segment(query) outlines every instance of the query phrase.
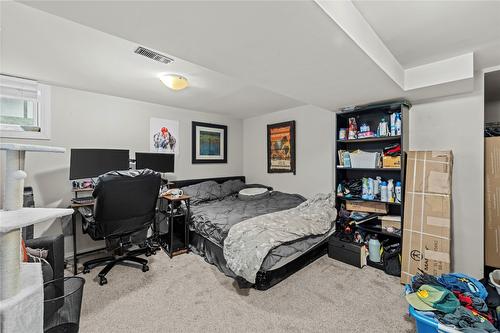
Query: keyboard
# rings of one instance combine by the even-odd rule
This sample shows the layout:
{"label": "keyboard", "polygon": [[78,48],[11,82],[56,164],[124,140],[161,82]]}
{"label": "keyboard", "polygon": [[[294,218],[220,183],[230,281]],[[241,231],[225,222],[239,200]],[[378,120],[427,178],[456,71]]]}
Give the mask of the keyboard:
{"label": "keyboard", "polygon": [[72,199],[72,202],[76,204],[85,204],[92,203],[94,202],[94,198],[91,196],[87,196],[85,197],[81,197]]}

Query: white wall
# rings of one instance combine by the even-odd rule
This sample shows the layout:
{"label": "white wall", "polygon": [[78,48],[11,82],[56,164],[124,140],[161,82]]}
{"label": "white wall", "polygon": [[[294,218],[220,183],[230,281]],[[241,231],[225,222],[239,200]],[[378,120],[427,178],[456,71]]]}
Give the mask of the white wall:
{"label": "white wall", "polygon": [[[242,120],[115,97],[58,87],[52,87],[52,140],[33,141],[2,139],[3,142],[26,142],[67,147],[129,148],[131,152],[148,150],[149,117],[161,117],[180,120],[180,152],[176,160],[176,179],[239,175],[244,174],[249,182],[269,184],[277,190],[301,194],[307,197],[319,192],[328,192],[332,190],[334,181],[333,165],[335,116],[332,112],[312,106],[303,106],[248,119]],[[453,180],[453,229],[455,270],[481,277],[483,270],[483,135],[484,111],[482,86],[478,86],[473,94],[461,95],[435,101],[415,104],[410,111],[410,149],[416,150],[433,149],[452,149],[455,157]],[[41,207],[66,207],[71,197],[71,185],[68,179],[69,169],[69,154],[46,154],[28,153],[26,161],[28,176],[26,184],[34,187],[36,204]],[[191,120],[228,124],[229,138],[228,164],[191,165]],[[296,120],[297,174],[267,174],[266,125],[289,120]],[[60,223],[53,223],[36,229],[38,235],[62,231]],[[89,237],[79,235],[79,249],[85,249],[96,245]],[[66,252],[71,253],[70,237],[66,239]]]}
{"label": "white wall", "polygon": [[[484,225],[483,200],[483,148],[484,144],[483,137],[484,108],[481,82],[476,79],[476,91],[471,94],[455,96],[430,102],[414,104],[410,112],[409,144],[411,150],[452,150],[454,155],[453,186],[453,248],[454,270],[466,273],[481,278],[483,274],[483,229]],[[308,198],[315,193],[331,191],[334,182],[333,163],[335,118],[334,113],[311,106],[304,106],[243,120],[244,136],[243,140],[244,150],[243,166],[247,181],[268,184],[278,190],[302,194]],[[297,175],[287,174],[267,174],[266,124],[296,119],[297,133]]]}
{"label": "white wall", "polygon": [[470,274],[475,277],[482,278],[484,267],[484,238],[483,234],[484,224],[484,140],[483,136],[484,120],[484,103],[482,81],[476,78],[476,88],[474,93],[456,96],[436,101],[418,104],[414,104],[410,111],[410,120],[409,141],[411,150],[452,150],[454,155],[452,204],[453,220],[452,232],[454,271]]}
{"label": "white wall", "polygon": [[[51,122],[52,134],[51,140],[34,140],[2,139],[2,142],[18,142],[65,147],[69,150],[64,154],[27,153],[26,168],[28,175],[26,185],[33,186],[36,205],[40,207],[67,207],[72,196],[69,175],[70,148],[118,148],[129,149],[132,155],[137,151],[147,152],[149,148],[149,123],[151,117],[179,120],[180,124],[179,153],[176,157],[174,179],[179,179],[242,175],[242,120],[229,118],[221,116],[132,100],[60,87],[52,87],[52,118]],[[191,121],[200,121],[228,125],[228,164],[191,165]],[[61,223],[42,224],[34,230],[39,235],[61,232]],[[97,246],[87,235],[79,238],[78,250]],[[67,236],[66,245],[66,253],[71,252],[71,242]]]}
{"label": "white wall", "polygon": [[[308,197],[321,192],[326,193],[331,192],[334,181],[333,176],[333,162],[335,118],[334,113],[314,106],[306,105],[252,118],[245,119],[243,123],[244,132],[243,139],[244,146],[243,169],[248,183],[260,183],[272,186],[276,190],[293,193],[298,193]],[[296,175],[289,173],[277,173],[271,174],[267,173],[267,141],[266,136],[267,124],[296,120]]]}

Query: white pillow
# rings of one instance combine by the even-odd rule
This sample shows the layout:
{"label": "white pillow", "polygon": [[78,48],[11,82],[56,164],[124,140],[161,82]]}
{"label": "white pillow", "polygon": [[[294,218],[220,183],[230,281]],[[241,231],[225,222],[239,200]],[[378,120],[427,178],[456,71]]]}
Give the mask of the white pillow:
{"label": "white pillow", "polygon": [[268,195],[269,193],[268,189],[266,188],[247,188],[239,191],[238,196],[241,200],[252,200],[262,198]]}

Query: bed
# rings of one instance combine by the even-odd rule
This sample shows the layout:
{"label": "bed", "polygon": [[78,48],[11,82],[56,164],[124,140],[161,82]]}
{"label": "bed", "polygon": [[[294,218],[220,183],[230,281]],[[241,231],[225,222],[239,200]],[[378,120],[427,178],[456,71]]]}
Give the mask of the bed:
{"label": "bed", "polygon": [[[302,204],[306,199],[298,194],[290,194],[272,190],[269,195],[253,200],[241,200],[235,194],[244,186],[249,187],[262,186],[264,185],[245,185],[245,177],[224,177],[220,178],[174,181],[175,187],[181,188],[196,199],[191,202],[191,213],[189,225],[190,233],[190,249],[195,253],[205,258],[207,262],[214,265],[226,275],[235,278],[240,288],[246,288],[253,287],[259,290],[265,290],[273,286],[320,257],[327,252],[327,242],[333,228],[322,234],[303,237],[294,241],[288,242],[271,249],[264,259],[256,275],[255,280],[251,282],[238,276],[228,267],[224,254],[224,241],[232,227],[244,221],[266,214],[289,210]],[[219,184],[225,194],[213,193],[215,187],[207,187],[198,192],[192,192],[201,190],[198,186],[203,186],[211,181]]]}

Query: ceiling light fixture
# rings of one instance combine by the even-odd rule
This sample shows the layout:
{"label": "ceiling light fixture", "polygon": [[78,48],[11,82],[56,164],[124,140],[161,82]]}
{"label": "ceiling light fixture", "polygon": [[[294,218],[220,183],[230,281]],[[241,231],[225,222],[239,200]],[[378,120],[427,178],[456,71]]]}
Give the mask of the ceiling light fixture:
{"label": "ceiling light fixture", "polygon": [[159,77],[163,84],[164,84],[169,88],[176,91],[184,89],[188,87],[188,82],[187,78],[177,74],[164,74]]}

